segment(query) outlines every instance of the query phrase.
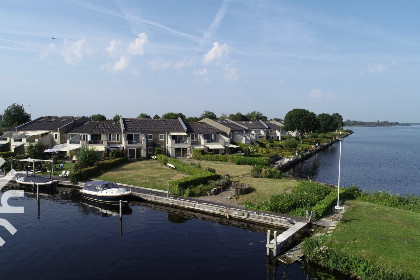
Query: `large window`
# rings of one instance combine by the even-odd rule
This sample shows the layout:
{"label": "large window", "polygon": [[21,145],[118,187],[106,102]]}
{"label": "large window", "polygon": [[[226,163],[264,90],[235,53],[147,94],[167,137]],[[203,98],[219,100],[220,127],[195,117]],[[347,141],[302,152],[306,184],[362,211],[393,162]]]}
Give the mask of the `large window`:
{"label": "large window", "polygon": [[121,135],[117,134],[108,134],[108,141],[113,142],[118,142],[119,140],[119,136]]}
{"label": "large window", "polygon": [[151,141],[153,140],[153,134],[148,134],[148,140]]}
{"label": "large window", "polygon": [[140,143],[140,134],[127,134],[127,138],[128,144],[135,144]]}

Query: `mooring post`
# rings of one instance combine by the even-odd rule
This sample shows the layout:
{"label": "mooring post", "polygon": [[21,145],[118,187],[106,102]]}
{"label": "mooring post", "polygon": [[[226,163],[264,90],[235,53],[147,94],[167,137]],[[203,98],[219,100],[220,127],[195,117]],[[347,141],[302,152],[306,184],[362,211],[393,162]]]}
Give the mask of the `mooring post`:
{"label": "mooring post", "polygon": [[273,253],[273,257],[276,257],[277,255],[277,231],[274,231],[274,244]]}
{"label": "mooring post", "polygon": [[270,254],[270,246],[269,248],[270,244],[270,239],[271,231],[269,230],[267,230],[267,241],[266,245],[267,251],[267,256],[271,255]]}
{"label": "mooring post", "polygon": [[119,216],[121,220],[122,218],[122,200],[119,200]]}
{"label": "mooring post", "polygon": [[37,199],[39,202],[39,184],[37,184]]}
{"label": "mooring post", "polygon": [[170,190],[168,186],[167,193],[167,198],[169,198],[170,192]]}

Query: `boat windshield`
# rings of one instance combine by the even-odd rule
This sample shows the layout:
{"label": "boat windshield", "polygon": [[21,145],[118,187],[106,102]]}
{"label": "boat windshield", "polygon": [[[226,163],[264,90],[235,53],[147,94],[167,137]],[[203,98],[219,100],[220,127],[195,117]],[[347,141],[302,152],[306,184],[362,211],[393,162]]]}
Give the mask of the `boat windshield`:
{"label": "boat windshield", "polygon": [[113,183],[107,183],[109,184],[104,184],[103,187],[104,191],[106,189],[117,188],[117,186]]}

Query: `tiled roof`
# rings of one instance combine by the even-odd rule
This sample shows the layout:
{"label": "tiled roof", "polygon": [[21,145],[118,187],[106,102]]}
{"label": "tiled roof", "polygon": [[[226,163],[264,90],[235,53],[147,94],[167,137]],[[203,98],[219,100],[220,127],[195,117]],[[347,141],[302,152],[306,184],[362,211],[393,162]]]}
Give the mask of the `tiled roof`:
{"label": "tiled roof", "polygon": [[29,122],[19,126],[17,128],[18,131],[30,131],[39,130],[52,131],[56,131],[61,127],[66,125],[76,120],[76,117],[68,116],[63,117],[51,116],[44,116],[46,117],[41,117]]}
{"label": "tiled roof", "polygon": [[151,132],[149,133],[156,132],[186,132],[182,125],[178,119],[143,119],[127,118],[123,118],[124,125],[126,132],[142,132],[146,133]]}
{"label": "tiled roof", "polygon": [[206,123],[202,122],[187,122],[189,123],[185,123],[188,129],[188,133],[198,133],[202,134],[211,133],[223,133],[223,131]]}
{"label": "tiled roof", "polygon": [[228,120],[217,120],[215,121],[219,123],[219,124],[224,125],[224,126],[229,128],[234,131],[239,130],[241,131],[246,130],[244,127],[239,126]]}
{"label": "tiled roof", "polygon": [[266,123],[269,128],[270,129],[274,129],[279,131],[282,130],[282,127],[276,124],[270,122],[266,122]]}
{"label": "tiled roof", "polygon": [[267,127],[263,125],[260,121],[235,121],[238,123],[245,126],[249,129],[267,129]]}
{"label": "tiled roof", "polygon": [[70,133],[76,133],[95,134],[118,134],[122,133],[120,125],[120,123],[115,121],[88,121],[79,126],[76,127],[67,132]]}

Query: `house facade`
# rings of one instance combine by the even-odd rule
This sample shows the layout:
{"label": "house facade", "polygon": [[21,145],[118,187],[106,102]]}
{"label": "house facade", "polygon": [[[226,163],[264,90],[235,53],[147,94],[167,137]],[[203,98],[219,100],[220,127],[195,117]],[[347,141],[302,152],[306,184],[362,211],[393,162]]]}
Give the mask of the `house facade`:
{"label": "house facade", "polygon": [[216,127],[210,125],[204,122],[189,122],[186,123],[188,130],[188,136],[191,142],[191,144],[188,156],[192,156],[192,151],[195,149],[202,149],[205,153],[222,154],[229,153],[231,147],[238,147],[230,144],[230,139],[224,135],[224,132]]}

